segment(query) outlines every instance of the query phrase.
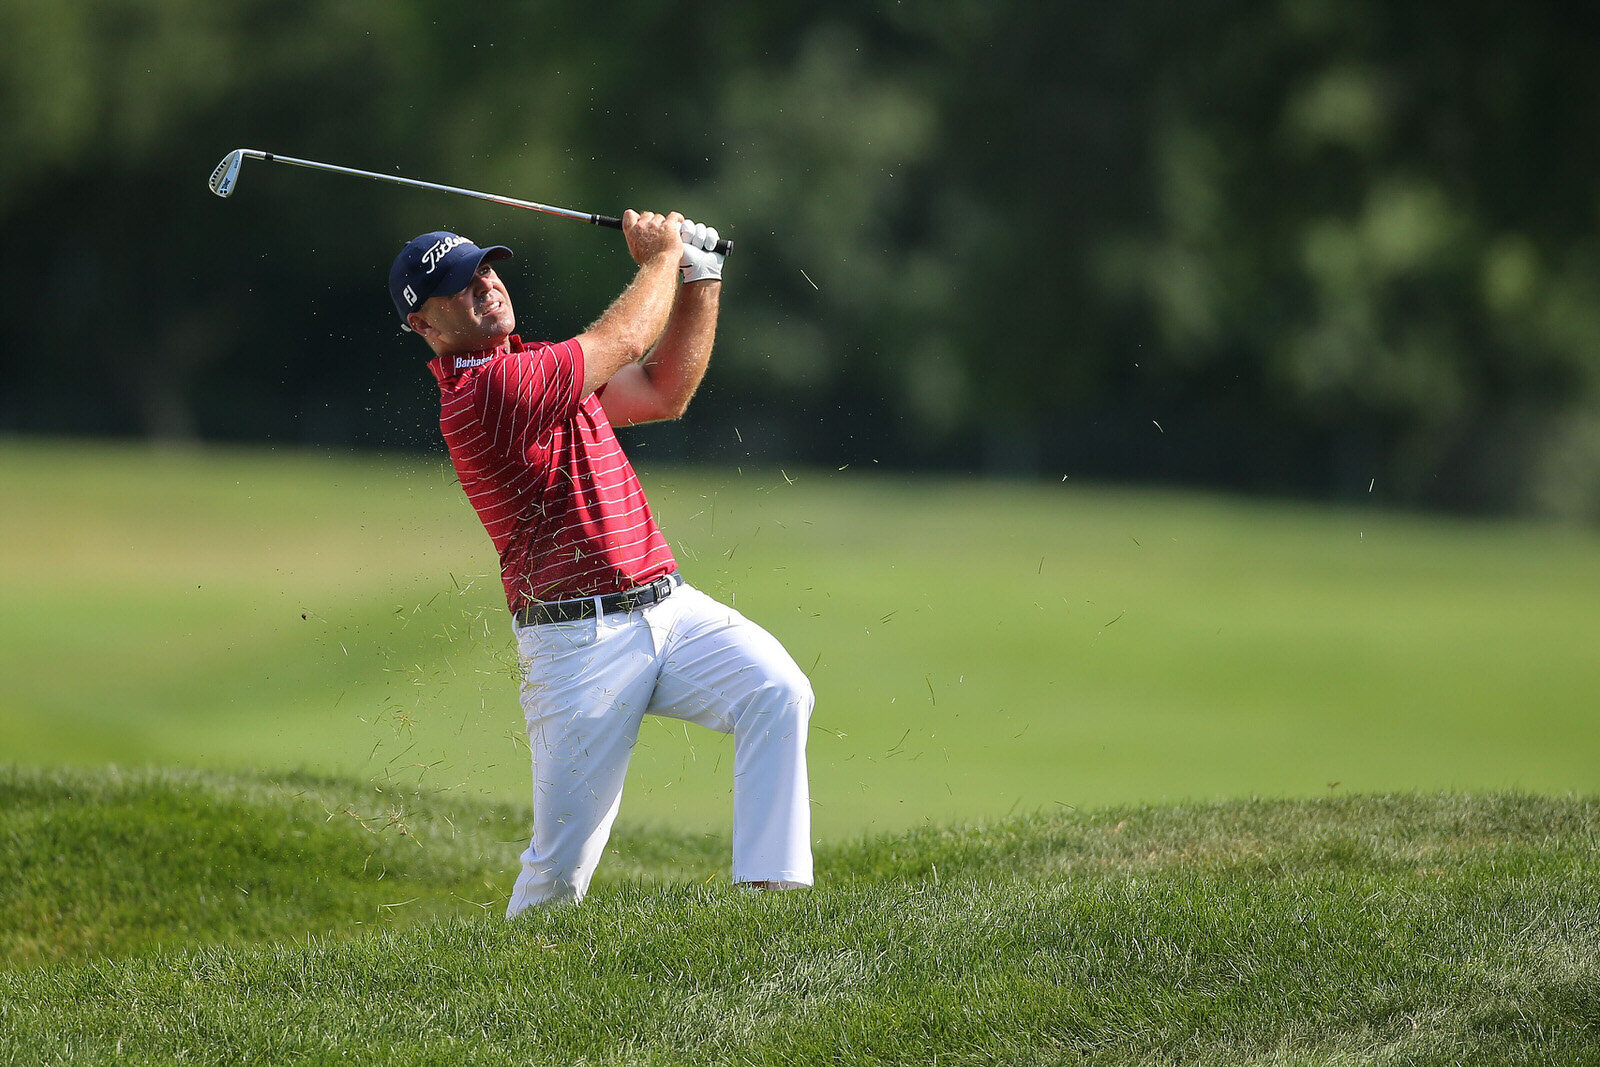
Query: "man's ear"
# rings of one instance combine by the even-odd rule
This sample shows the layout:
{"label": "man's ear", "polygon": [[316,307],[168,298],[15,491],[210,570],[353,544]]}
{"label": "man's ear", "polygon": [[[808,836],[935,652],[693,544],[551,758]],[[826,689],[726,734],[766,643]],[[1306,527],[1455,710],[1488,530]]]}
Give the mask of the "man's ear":
{"label": "man's ear", "polygon": [[406,322],[413,332],[425,340],[431,340],[436,337],[438,332],[425,317],[421,312],[412,312],[407,315]]}

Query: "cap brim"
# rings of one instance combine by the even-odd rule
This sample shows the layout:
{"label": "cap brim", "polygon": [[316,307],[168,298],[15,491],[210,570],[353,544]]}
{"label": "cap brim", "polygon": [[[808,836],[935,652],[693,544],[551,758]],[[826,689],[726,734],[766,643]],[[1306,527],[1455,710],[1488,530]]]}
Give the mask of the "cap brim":
{"label": "cap brim", "polygon": [[432,291],[429,297],[448,297],[458,293],[470,283],[483,262],[512,258],[514,253],[506,246],[492,246],[481,250],[480,255],[463,257],[451,266]]}

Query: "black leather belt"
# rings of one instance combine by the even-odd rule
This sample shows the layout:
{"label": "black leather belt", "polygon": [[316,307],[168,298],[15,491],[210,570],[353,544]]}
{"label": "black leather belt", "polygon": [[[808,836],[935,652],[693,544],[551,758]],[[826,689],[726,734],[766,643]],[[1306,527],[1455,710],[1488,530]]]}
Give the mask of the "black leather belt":
{"label": "black leather belt", "polygon": [[676,571],[647,585],[604,596],[535,602],[515,612],[517,626],[527,626],[553,622],[575,621],[613,613],[630,612],[656,603],[666,598],[684,581]]}

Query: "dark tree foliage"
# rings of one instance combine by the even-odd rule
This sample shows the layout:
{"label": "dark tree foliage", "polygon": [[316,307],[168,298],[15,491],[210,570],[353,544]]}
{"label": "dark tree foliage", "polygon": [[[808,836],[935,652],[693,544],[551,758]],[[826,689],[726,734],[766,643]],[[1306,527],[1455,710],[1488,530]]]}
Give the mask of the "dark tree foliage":
{"label": "dark tree foliage", "polygon": [[1595,19],[1581,4],[1463,0],[1135,0],[1115,6],[949,0],[918,4],[611,5],[603,19],[572,5],[517,3],[474,11],[432,0],[59,0],[47,6],[0,0],[0,208],[10,247],[0,272],[12,314],[0,432],[143,436],[437,449],[424,349],[399,332],[383,286],[389,258],[415,232],[447,227],[518,249],[509,271],[525,336],[567,336],[587,324],[632,273],[618,235],[456,198],[249,162],[232,201],[209,197],[203,182],[229,148],[255,147],[612,213],[626,206],[682,209],[735,237],[715,372],[687,420],[639,440],[658,455],[915,466],[1166,482],[1477,509],[1600,517],[1600,182]]}

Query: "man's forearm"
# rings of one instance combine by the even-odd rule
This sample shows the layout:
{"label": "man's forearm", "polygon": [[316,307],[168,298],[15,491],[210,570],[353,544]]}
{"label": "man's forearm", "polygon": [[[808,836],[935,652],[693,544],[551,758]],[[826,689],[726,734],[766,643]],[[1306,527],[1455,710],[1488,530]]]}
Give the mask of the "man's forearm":
{"label": "man's forearm", "polygon": [[677,284],[676,260],[663,256],[654,258],[641,265],[635,277],[600,318],[579,337],[585,355],[585,392],[592,392],[605,384],[622,367],[639,360],[663,337],[674,309]]}
{"label": "man's forearm", "polygon": [[705,375],[714,343],[720,303],[721,281],[705,281],[680,285],[664,332],[641,366],[666,407],[681,416]]}

